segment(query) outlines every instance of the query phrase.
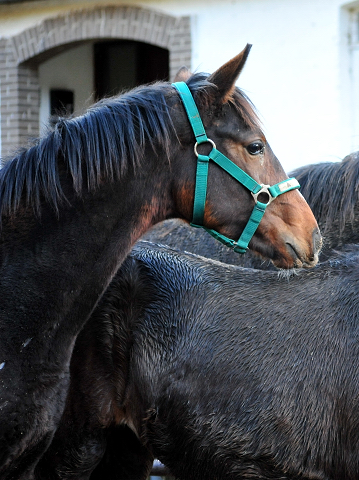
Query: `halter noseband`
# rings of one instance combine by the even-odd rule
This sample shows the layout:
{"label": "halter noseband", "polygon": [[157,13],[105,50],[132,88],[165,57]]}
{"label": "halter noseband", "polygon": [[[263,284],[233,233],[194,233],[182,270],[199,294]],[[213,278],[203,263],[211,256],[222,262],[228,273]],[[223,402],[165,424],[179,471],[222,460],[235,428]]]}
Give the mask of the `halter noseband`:
{"label": "halter noseband", "polygon": [[[272,186],[259,184],[244,171],[216,149],[215,143],[207,137],[206,133],[197,108],[189,88],[185,82],[177,82],[172,84],[177,90],[183,102],[188,118],[193,130],[196,140],[194,151],[197,158],[197,167],[193,214],[193,218],[191,226],[204,229],[215,238],[238,253],[245,253],[248,248],[248,245],[256,230],[265,212],[266,208],[277,196],[294,189],[300,188],[298,181],[294,178],[290,178]],[[233,177],[240,183],[250,191],[255,201],[255,205],[251,215],[238,241],[233,240],[212,229],[204,228],[203,223],[207,186],[208,168],[209,160],[213,161]],[[208,155],[199,154],[197,150],[197,146],[203,143],[211,143],[212,149]],[[258,196],[262,193],[268,194],[268,203],[263,203],[258,200]]]}

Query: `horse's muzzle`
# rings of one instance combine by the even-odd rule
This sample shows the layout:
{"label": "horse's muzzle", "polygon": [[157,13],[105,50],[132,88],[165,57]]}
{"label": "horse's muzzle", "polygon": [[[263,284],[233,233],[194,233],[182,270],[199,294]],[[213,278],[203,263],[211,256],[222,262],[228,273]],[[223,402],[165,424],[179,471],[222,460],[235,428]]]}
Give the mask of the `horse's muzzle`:
{"label": "horse's muzzle", "polygon": [[312,245],[311,252],[306,254],[302,251],[299,246],[294,244],[291,242],[286,243],[288,251],[290,252],[294,262],[296,268],[312,268],[318,263],[319,259],[319,254],[322,247],[322,237],[319,228],[317,228],[313,231],[312,238]]}

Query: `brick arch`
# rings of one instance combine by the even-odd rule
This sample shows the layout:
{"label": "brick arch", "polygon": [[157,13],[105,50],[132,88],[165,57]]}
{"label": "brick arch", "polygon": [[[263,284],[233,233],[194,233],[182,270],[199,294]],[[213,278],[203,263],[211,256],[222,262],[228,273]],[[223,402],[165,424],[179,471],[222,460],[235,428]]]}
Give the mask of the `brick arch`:
{"label": "brick arch", "polygon": [[0,74],[1,96],[1,154],[5,155],[17,146],[26,143],[28,138],[39,136],[39,95],[38,64],[56,54],[85,41],[99,39],[125,39],[146,42],[169,50],[170,68],[171,78],[182,65],[191,65],[191,40],[190,17],[177,17],[141,7],[125,6],[109,6],[96,8],[71,11],[64,15],[46,19],[39,24],[5,40],[0,40]]}

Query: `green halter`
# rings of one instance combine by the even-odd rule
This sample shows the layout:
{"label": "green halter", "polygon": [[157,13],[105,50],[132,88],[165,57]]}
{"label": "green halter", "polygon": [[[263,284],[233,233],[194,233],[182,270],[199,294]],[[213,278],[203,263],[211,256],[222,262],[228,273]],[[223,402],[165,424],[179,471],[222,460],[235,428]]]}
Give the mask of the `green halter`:
{"label": "green halter", "polygon": [[[238,253],[245,253],[248,248],[248,245],[256,230],[265,212],[267,206],[279,195],[289,191],[300,187],[298,181],[293,178],[288,179],[272,186],[259,184],[244,171],[216,149],[216,146],[212,140],[208,139],[197,108],[189,88],[185,82],[177,82],[172,84],[178,91],[184,105],[196,139],[194,150],[197,157],[197,167],[195,193],[193,212],[193,218],[191,226],[204,229],[215,238]],[[209,229],[203,226],[203,221],[206,197],[209,159],[213,161],[233,177],[250,191],[255,201],[255,206],[248,222],[237,242],[227,237],[212,229]],[[209,143],[213,146],[209,155],[202,155],[197,152],[197,146],[203,143]],[[268,203],[263,203],[258,201],[258,195],[265,192],[268,196]]]}

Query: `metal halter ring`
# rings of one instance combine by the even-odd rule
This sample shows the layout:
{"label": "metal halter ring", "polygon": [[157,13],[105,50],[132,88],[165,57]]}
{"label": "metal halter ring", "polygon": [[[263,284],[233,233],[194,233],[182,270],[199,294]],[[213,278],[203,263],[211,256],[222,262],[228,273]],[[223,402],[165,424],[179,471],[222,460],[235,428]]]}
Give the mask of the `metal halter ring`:
{"label": "metal halter ring", "polygon": [[268,205],[273,201],[275,197],[273,197],[268,189],[270,188],[270,185],[266,185],[262,184],[259,186],[263,187],[256,193],[251,192],[251,193],[257,205],[258,200],[258,196],[263,193],[264,193],[268,195],[268,201],[266,202],[259,202]]}
{"label": "metal halter ring", "polygon": [[[211,143],[212,147],[215,149],[216,149],[216,145],[215,144],[211,139],[208,139],[204,142],[199,143],[201,144],[201,145],[208,142]],[[197,141],[194,146],[194,152],[197,157],[199,156],[199,154],[197,150],[197,147],[199,144]]]}

